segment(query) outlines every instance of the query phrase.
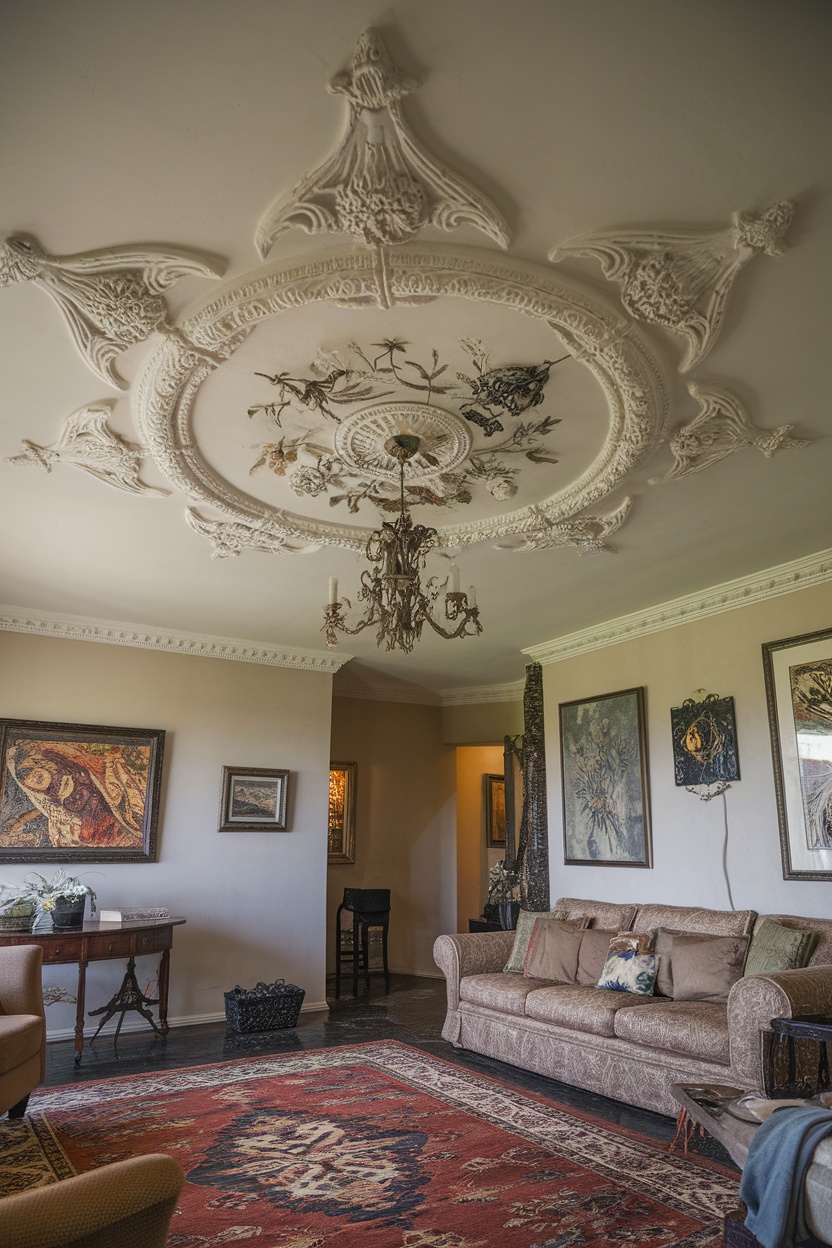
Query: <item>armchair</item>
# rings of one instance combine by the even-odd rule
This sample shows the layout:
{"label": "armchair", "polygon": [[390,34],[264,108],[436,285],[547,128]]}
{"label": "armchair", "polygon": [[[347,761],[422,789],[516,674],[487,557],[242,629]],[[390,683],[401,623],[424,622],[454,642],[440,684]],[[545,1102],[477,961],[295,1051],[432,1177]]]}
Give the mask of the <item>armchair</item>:
{"label": "armchair", "polygon": [[12,1118],[23,1117],[30,1094],[43,1080],[45,1075],[46,1033],[41,978],[42,948],[35,945],[0,947],[0,1115],[7,1111]]}

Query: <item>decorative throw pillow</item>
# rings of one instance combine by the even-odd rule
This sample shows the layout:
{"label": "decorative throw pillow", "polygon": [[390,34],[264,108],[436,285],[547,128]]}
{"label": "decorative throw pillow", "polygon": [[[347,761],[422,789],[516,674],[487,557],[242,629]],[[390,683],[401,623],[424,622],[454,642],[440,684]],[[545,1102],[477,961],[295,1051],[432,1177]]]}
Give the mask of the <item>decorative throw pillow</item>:
{"label": "decorative throw pillow", "polygon": [[748,944],[748,937],[692,935],[674,935],[672,945],[673,998],[678,1001],[693,1000],[723,1002],[727,1000],[731,987],[742,975]]}
{"label": "decorative throw pillow", "polygon": [[522,974],[529,941],[536,919],[543,917],[562,918],[562,912],[556,911],[536,912],[526,911],[521,908],[516,925],[514,943],[508,960],[503,969],[504,971]]}
{"label": "decorative throw pillow", "polygon": [[658,967],[655,988],[656,995],[673,997],[672,951],[674,936],[679,936],[685,933],[660,927],[653,932],[653,951],[658,958]]}
{"label": "decorative throw pillow", "polygon": [[820,939],[820,933],[787,927],[771,919],[763,919],[753,934],[744,972],[745,976],[806,967]]}
{"label": "decorative throw pillow", "polygon": [[525,976],[545,979],[561,983],[576,983],[579,950],[585,931],[573,926],[568,922],[542,916],[535,921],[530,939],[523,972]]}
{"label": "decorative throw pillow", "polygon": [[650,931],[643,932],[629,931],[620,931],[610,941],[609,952],[623,952],[629,950],[639,954],[647,954],[653,951],[654,932]]}
{"label": "decorative throw pillow", "polygon": [[616,991],[620,991],[649,996],[653,993],[657,969],[657,957],[653,954],[638,954],[630,950],[610,953],[606,960],[597,987]]}
{"label": "decorative throw pillow", "polygon": [[611,940],[615,939],[616,933],[609,930],[591,928],[584,931],[580,947],[577,968],[577,983],[586,986],[596,986],[611,947]]}

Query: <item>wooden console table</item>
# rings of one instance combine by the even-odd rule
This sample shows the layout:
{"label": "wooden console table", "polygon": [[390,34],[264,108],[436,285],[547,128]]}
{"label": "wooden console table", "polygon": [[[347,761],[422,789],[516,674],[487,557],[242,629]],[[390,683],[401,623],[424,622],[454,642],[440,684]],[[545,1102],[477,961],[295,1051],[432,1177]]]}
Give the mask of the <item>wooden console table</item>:
{"label": "wooden console table", "polygon": [[45,965],[78,963],[78,980],[75,1037],[75,1063],[80,1065],[84,1047],[84,1021],[86,970],[90,961],[121,959],[161,953],[158,977],[159,1003],[159,1031],[165,1036],[168,1032],[167,1016],[170,950],[173,942],[173,927],[187,922],[184,918],[172,917],[168,919],[118,924],[86,921],[81,929],[37,932],[0,936],[0,946],[37,944],[43,948]]}

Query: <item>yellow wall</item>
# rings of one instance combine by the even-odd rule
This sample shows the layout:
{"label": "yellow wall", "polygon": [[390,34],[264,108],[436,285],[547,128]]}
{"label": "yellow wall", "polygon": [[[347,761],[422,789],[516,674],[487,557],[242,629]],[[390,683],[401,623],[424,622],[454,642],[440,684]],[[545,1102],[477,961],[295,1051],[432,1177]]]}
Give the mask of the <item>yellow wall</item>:
{"label": "yellow wall", "polygon": [[[326,821],[332,677],[320,673],[101,644],[0,632],[0,683],[3,717],[25,719],[166,729],[158,863],[85,866],[77,873],[96,890],[100,906],[160,905],[187,918],[187,925],[176,929],[171,963],[170,1022],[223,1017],[223,990],[281,976],[306,988],[306,1006],[325,1003],[324,911],[326,880]],[[226,765],[289,768],[289,831],[282,833],[217,833],[222,766]],[[120,962],[102,962],[89,966],[87,1009],[105,1003],[119,985],[125,967]],[[50,876],[60,864],[0,864],[0,880],[17,882],[33,869]],[[48,1008],[50,1034],[72,1027],[75,1007],[62,1003]],[[46,981],[74,989],[75,967],[53,967]],[[142,985],[156,973],[156,959],[144,958],[136,972]]]}
{"label": "yellow wall", "polygon": [[[736,908],[832,917],[832,883],[783,880],[761,644],[832,627],[832,583],[823,584],[543,667],[545,711],[551,895],[651,901],[728,908],[729,900],[721,863],[726,808],[729,828],[728,869]],[[645,689],[654,856],[654,869],[563,865],[562,806],[558,703],[644,685]],[[724,798],[704,803],[675,785],[669,711],[700,689],[734,697],[741,776]]]}
{"label": "yellow wall", "polygon": [[456,924],[454,750],[441,742],[441,712],[438,707],[335,697],[333,701],[331,759],[357,763],[356,864],[332,864],[328,870],[327,907],[327,957],[329,969],[334,971],[335,913],[345,887],[382,887],[391,889],[389,944],[391,969],[418,974],[438,975],[431,952],[437,935],[454,930]]}
{"label": "yellow wall", "polygon": [[492,863],[504,856],[504,850],[488,849],[486,843],[484,794],[484,774],[503,774],[503,746],[459,746],[456,753],[457,816],[457,931],[468,932],[468,920],[479,916],[487,896],[489,867]]}

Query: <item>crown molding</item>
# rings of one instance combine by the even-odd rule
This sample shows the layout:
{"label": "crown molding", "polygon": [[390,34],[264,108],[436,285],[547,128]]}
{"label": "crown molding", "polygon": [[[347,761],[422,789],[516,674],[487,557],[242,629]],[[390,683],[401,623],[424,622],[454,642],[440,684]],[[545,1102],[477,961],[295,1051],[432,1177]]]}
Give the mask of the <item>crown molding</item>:
{"label": "crown molding", "polygon": [[522,653],[544,665],[712,616],[832,580],[832,548],[812,555],[692,594],[530,647],[523,649]]}
{"label": "crown molding", "polygon": [[284,647],[231,638],[169,630],[159,630],[136,624],[99,620],[75,616],[64,616],[49,612],[33,612],[17,607],[0,605],[0,630],[35,634],[69,640],[78,640],[173,652],[199,657],[230,660],[334,674],[353,657],[347,654],[333,655],[329,652],[297,647]]}
{"label": "crown molding", "polygon": [[439,694],[442,707],[451,706],[514,702],[522,701],[524,692],[524,679],[513,682],[465,688],[461,687],[446,690]]}

